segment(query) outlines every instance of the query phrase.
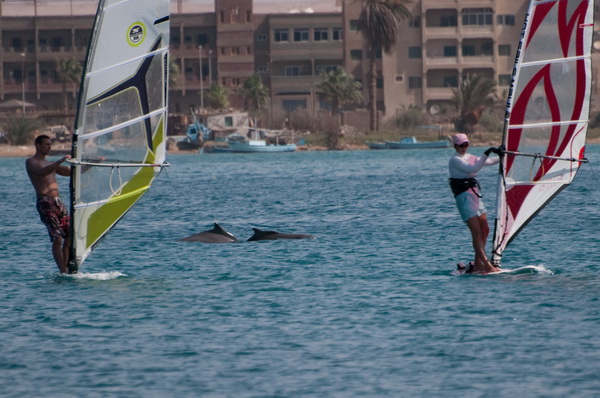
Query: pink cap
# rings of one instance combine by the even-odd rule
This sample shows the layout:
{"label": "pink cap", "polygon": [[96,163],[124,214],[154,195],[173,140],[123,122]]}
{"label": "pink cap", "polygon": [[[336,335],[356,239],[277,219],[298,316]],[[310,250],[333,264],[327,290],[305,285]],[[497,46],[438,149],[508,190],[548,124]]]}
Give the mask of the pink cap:
{"label": "pink cap", "polygon": [[464,143],[468,143],[469,141],[468,137],[466,134],[460,133],[458,134],[457,134],[452,137],[452,141],[454,145],[460,145]]}

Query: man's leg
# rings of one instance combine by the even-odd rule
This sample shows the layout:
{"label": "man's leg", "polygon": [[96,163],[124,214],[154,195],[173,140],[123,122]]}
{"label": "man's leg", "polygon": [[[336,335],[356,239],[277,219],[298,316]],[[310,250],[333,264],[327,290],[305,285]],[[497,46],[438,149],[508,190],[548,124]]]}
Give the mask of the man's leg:
{"label": "man's leg", "polygon": [[64,260],[63,249],[63,238],[55,238],[52,242],[52,250],[54,259],[61,273],[67,273],[67,266]]}

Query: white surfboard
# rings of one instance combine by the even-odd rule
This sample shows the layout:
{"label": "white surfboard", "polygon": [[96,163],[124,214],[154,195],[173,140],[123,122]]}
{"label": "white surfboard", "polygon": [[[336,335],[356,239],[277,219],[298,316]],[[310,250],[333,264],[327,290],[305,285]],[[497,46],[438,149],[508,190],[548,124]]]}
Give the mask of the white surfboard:
{"label": "white surfboard", "polygon": [[540,273],[549,274],[553,274],[553,272],[547,269],[542,265],[534,266],[536,265],[529,265],[510,269],[503,268],[498,272],[483,274],[474,274],[466,273],[467,268],[461,268],[456,270],[452,272],[452,275],[459,276],[466,275],[483,276],[487,276],[507,274],[513,275],[530,274],[536,274]]}

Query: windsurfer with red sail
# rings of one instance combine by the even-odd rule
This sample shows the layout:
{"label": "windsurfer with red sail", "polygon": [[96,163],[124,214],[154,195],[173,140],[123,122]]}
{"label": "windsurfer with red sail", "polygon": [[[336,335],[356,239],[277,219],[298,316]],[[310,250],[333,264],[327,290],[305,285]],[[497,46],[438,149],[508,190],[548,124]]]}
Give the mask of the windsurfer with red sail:
{"label": "windsurfer with red sail", "polygon": [[472,240],[475,256],[470,268],[467,272],[481,274],[496,272],[500,270],[490,263],[485,252],[486,243],[489,233],[489,229],[485,207],[481,198],[479,183],[476,179],[477,173],[485,166],[497,165],[500,157],[489,158],[490,153],[502,154],[503,148],[490,148],[485,151],[483,156],[479,157],[468,153],[469,140],[466,134],[459,133],[453,136],[452,140],[456,151],[450,159],[449,164],[450,185],[460,214],[463,220],[468,226],[472,236]]}

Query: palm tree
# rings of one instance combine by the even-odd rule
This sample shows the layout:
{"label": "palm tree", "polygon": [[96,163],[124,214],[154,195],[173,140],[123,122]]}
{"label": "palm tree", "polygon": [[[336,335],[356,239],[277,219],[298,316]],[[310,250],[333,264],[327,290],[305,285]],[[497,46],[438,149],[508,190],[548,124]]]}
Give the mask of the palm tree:
{"label": "palm tree", "polygon": [[249,111],[255,117],[261,110],[265,108],[269,100],[270,96],[268,88],[263,83],[259,75],[255,73],[253,76],[245,80],[242,85],[236,89],[236,93],[244,101],[244,110]]}
{"label": "palm tree", "polygon": [[413,18],[407,7],[409,0],[361,0],[364,4],[359,18],[358,29],[362,34],[366,44],[369,57],[369,84],[370,130],[377,130],[376,118],[377,106],[377,88],[376,53],[382,49],[385,54],[390,54],[398,39],[399,35],[399,25],[402,21]]}
{"label": "palm tree", "polygon": [[66,112],[70,108],[67,100],[67,83],[79,83],[81,78],[82,71],[82,67],[80,63],[73,59],[58,60],[56,64],[56,70],[58,77],[62,84],[62,90],[64,109]]}
{"label": "palm tree", "polygon": [[208,106],[214,109],[221,109],[229,107],[229,94],[225,88],[217,83],[213,83],[205,93],[205,100]]}
{"label": "palm tree", "polygon": [[179,64],[175,59],[174,57],[170,57],[169,60],[169,77],[168,82],[170,87],[172,88],[176,88],[179,84],[181,76],[181,70]]}
{"label": "palm tree", "polygon": [[40,128],[42,124],[38,118],[25,118],[21,116],[18,117],[14,116],[9,116],[2,126],[5,131],[10,144],[15,145],[30,145],[34,137],[35,131]]}
{"label": "palm tree", "polygon": [[486,78],[480,75],[474,74],[472,75],[467,75],[462,81],[459,87],[452,90],[453,94],[453,101],[458,113],[454,123],[457,131],[470,135],[474,132],[483,112],[486,108],[491,107],[496,103],[496,81]]}
{"label": "palm tree", "polygon": [[325,101],[331,104],[331,109],[333,114],[338,114],[340,106],[348,104],[358,103],[362,100],[361,87],[361,83],[357,81],[349,74],[344,71],[340,66],[330,72],[321,74],[321,81],[316,86],[320,91],[319,96]]}

